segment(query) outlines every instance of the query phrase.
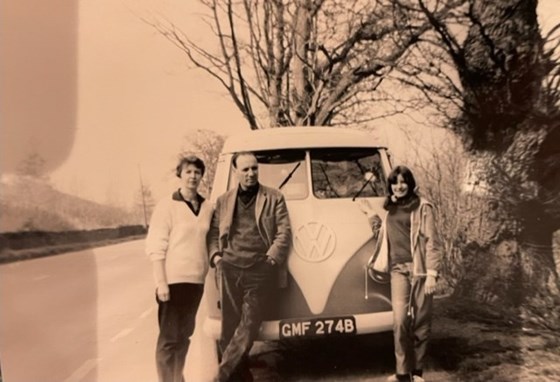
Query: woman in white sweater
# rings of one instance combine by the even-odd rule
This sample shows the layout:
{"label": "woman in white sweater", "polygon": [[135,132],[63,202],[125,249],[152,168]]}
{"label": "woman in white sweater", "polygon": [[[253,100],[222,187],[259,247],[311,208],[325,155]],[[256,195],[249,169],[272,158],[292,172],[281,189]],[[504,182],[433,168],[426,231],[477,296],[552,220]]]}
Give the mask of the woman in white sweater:
{"label": "woman in white sweater", "polygon": [[202,160],[195,156],[187,156],[180,159],[176,169],[176,175],[180,178],[181,187],[170,196],[160,201],[153,212],[146,241],[146,253],[152,262],[158,308],[159,333],[156,350],[156,360],[159,382],[183,382],[183,370],[191,336],[194,330],[195,318],[203,292],[203,284],[208,268],[208,259],[206,245],[206,238],[212,215],[212,206],[197,192],[206,167]]}

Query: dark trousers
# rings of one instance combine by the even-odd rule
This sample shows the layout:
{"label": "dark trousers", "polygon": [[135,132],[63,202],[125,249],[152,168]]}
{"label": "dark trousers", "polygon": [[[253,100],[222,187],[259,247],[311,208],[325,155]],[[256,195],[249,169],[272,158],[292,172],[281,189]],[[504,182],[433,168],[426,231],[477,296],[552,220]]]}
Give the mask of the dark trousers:
{"label": "dark trousers", "polygon": [[180,382],[184,381],[183,373],[186,357],[190,342],[190,337],[194,330],[196,313],[203,293],[203,284],[178,283],[169,285],[170,293],[170,299],[165,302],[159,301],[156,295],[156,300],[158,303],[158,321],[160,330],[157,342],[156,351],[156,363],[159,382]]}
{"label": "dark trousers", "polygon": [[218,381],[222,382],[241,381],[251,381],[252,377],[248,366],[248,355],[254,342],[258,335],[262,321],[262,311],[271,290],[272,284],[275,279],[273,272],[275,267],[264,262],[259,262],[248,268],[240,268],[221,260],[219,267],[221,272],[221,284],[222,330],[220,342],[221,359],[219,369]]}
{"label": "dark trousers", "polygon": [[391,294],[394,319],[394,343],[397,374],[406,374],[422,370],[424,366],[427,350],[428,341],[430,334],[433,296],[424,294],[425,277],[412,278],[412,263],[393,265],[391,272]]}

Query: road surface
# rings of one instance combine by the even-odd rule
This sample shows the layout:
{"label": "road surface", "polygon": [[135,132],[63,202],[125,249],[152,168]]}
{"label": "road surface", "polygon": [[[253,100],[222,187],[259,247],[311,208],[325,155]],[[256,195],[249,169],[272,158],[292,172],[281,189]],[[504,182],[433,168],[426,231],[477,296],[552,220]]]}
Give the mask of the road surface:
{"label": "road surface", "polygon": [[[119,381],[156,381],[154,353],[157,330],[157,309],[154,297],[151,266],[143,252],[144,240],[140,240],[100,248],[14,263],[0,266],[0,362],[4,382]],[[190,381],[210,381],[217,367],[213,341],[204,338],[197,325],[187,363],[186,376]]]}

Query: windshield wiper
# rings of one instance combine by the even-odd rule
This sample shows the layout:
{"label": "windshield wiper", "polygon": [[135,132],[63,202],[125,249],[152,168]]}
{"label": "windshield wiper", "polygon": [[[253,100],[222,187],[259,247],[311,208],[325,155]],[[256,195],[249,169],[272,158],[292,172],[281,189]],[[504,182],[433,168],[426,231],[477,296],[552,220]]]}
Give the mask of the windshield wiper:
{"label": "windshield wiper", "polygon": [[352,201],[356,201],[355,200],[367,186],[374,177],[374,174],[371,172],[367,172],[364,174],[366,177],[366,179],[361,188],[357,191],[355,195],[353,196]]}
{"label": "windshield wiper", "polygon": [[297,169],[298,169],[302,162],[298,162],[295,166],[281,183],[278,188],[278,189],[282,189],[282,188],[291,178]]}

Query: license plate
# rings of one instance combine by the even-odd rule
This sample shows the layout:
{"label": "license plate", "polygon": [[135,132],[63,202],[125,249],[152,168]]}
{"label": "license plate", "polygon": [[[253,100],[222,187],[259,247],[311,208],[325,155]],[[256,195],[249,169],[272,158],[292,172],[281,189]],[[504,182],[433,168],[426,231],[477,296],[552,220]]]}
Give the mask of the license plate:
{"label": "license plate", "polygon": [[338,335],[351,335],[356,334],[356,326],[355,319],[352,315],[345,317],[306,319],[282,320],[279,324],[279,328],[280,338],[309,337],[340,336]]}

